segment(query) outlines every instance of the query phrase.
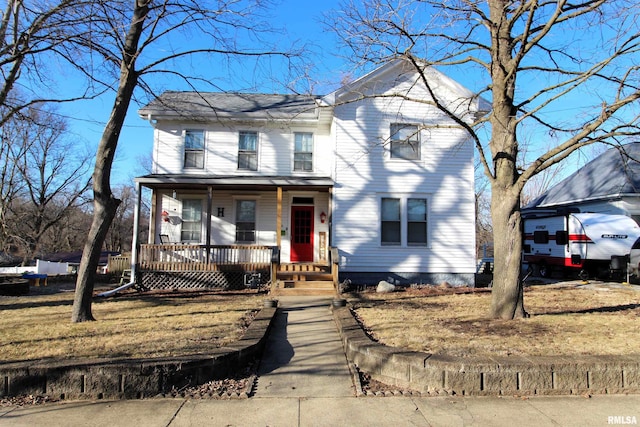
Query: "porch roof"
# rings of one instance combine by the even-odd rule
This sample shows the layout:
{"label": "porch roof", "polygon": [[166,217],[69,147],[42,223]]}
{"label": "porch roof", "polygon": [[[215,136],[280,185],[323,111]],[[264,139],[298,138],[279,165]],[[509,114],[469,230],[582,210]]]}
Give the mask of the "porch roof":
{"label": "porch roof", "polygon": [[211,187],[223,187],[226,189],[237,189],[242,190],[251,189],[268,190],[283,187],[290,189],[327,189],[334,186],[334,181],[329,177],[306,177],[284,176],[199,176],[179,174],[153,174],[135,178],[135,181],[145,187],[160,189],[187,189]]}

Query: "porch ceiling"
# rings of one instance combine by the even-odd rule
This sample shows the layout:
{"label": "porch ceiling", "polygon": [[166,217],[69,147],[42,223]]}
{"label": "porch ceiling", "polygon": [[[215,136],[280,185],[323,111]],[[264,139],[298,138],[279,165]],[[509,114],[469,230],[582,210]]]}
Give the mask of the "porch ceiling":
{"label": "porch ceiling", "polygon": [[199,176],[175,174],[152,174],[135,178],[136,182],[145,187],[157,189],[187,189],[214,187],[229,189],[248,190],[246,189],[270,190],[280,187],[291,189],[307,189],[325,190],[334,186],[334,181],[328,177],[303,177],[281,176]]}

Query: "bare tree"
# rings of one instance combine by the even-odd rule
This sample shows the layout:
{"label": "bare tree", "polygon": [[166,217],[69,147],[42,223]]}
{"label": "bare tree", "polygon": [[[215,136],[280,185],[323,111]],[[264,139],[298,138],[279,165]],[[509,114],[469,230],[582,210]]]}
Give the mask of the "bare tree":
{"label": "bare tree", "polygon": [[[111,74],[117,78],[114,103],[98,147],[93,177],[94,217],[79,269],[71,321],[78,322],[94,320],[91,309],[94,278],[103,244],[120,202],[114,195],[110,186],[110,175],[121,129],[136,88],[149,89],[151,85],[144,80],[144,76],[163,72],[170,75],[184,77],[192,86],[206,81],[195,74],[184,74],[170,67],[180,61],[187,61],[199,54],[207,55],[207,70],[220,70],[225,62],[238,57],[255,58],[279,56],[289,58],[293,56],[290,52],[281,52],[261,41],[261,35],[270,28],[259,16],[264,1],[188,1],[174,2],[167,0],[117,0],[106,2],[96,2],[92,12],[90,35],[84,42],[93,59],[100,60]],[[260,47],[247,47],[240,44],[244,40]],[[191,38],[175,39],[186,32]]]}
{"label": "bare tree", "polygon": [[74,141],[66,139],[66,121],[45,106],[36,107],[32,106],[13,116],[3,127],[4,139],[2,149],[6,151],[7,156],[2,159],[2,169],[7,171],[7,180],[3,182],[4,186],[2,204],[4,235],[4,240],[14,246],[20,247],[24,260],[29,260],[40,251],[41,241],[49,229],[62,221],[78,205],[89,186],[88,173],[91,167],[89,153]]}
{"label": "bare tree", "polygon": [[[86,14],[87,9],[94,0],[9,0],[0,14],[0,72],[4,80],[0,85],[0,126],[26,108],[43,103],[65,102],[94,97],[105,90],[93,91],[96,87],[80,82],[76,85],[78,93],[57,93],[54,79],[59,73],[58,65],[75,67],[78,57],[76,47],[79,42],[85,38],[91,16]],[[78,70],[84,75],[92,73],[84,63]]]}
{"label": "bare tree", "polygon": [[[433,99],[427,99],[466,130],[475,144],[484,173],[491,185],[491,210],[494,238],[494,276],[490,317],[509,319],[525,316],[521,278],[521,258],[522,241],[520,199],[525,184],[535,175],[560,162],[584,146],[598,142],[616,143],[638,133],[639,65],[639,4],[629,0],[561,0],[552,2],[501,0],[367,0],[363,6],[360,2],[346,2],[333,26],[351,53],[361,63],[378,63],[402,56],[413,65],[420,82],[430,88],[428,69],[434,65],[453,75],[462,70],[479,94],[492,102],[492,112],[470,124],[459,120],[432,91]],[[520,145],[526,132],[533,132],[552,146],[534,156],[523,158]]]}
{"label": "bare tree", "polygon": [[58,222],[48,229],[42,238],[40,244],[40,252],[47,254],[54,254],[62,252],[77,252],[83,249],[86,239],[86,234],[90,227],[92,216],[89,210],[90,204],[88,200],[68,209],[66,215]]}

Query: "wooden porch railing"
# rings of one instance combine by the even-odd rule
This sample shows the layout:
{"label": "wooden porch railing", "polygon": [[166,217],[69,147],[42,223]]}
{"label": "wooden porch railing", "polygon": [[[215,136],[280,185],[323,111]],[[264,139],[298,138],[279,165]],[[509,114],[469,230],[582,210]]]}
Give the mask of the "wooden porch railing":
{"label": "wooden porch railing", "polygon": [[258,245],[225,245],[210,246],[207,251],[206,245],[175,244],[144,244],[140,246],[139,259],[139,271],[243,271],[248,272],[267,269],[271,268],[274,247]]}
{"label": "wooden porch railing", "polygon": [[337,247],[331,247],[329,252],[330,256],[331,273],[333,278],[333,283],[337,290],[339,282],[339,251]]}

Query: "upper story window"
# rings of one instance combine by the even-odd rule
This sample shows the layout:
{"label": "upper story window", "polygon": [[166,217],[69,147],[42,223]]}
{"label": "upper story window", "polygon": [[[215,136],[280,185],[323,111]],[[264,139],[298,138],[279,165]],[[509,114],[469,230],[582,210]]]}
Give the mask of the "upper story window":
{"label": "upper story window", "polygon": [[256,171],[258,165],[257,158],[258,132],[247,131],[241,131],[239,134],[238,157],[238,170],[249,170]]}
{"label": "upper story window", "polygon": [[184,168],[195,168],[204,169],[204,130],[186,130],[184,136]]}
{"label": "upper story window", "polygon": [[419,160],[420,158],[420,146],[419,129],[417,125],[405,124],[391,124],[390,129],[390,151],[392,159]]}
{"label": "upper story window", "polygon": [[294,136],[295,140],[294,147],[294,171],[313,171],[313,133],[295,133]]}

